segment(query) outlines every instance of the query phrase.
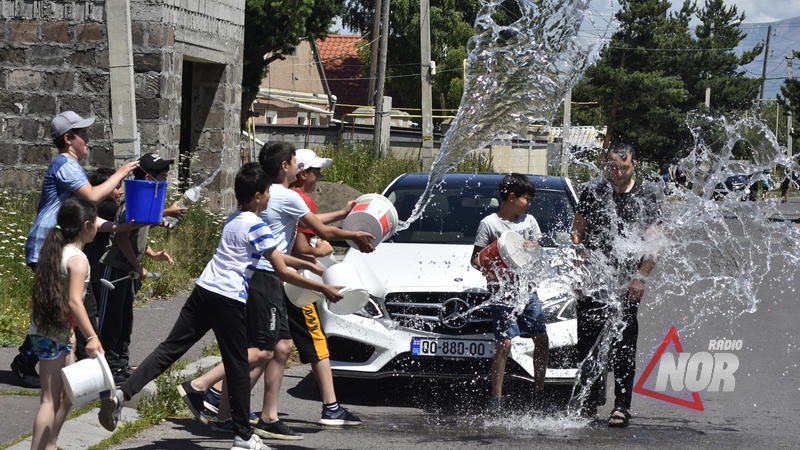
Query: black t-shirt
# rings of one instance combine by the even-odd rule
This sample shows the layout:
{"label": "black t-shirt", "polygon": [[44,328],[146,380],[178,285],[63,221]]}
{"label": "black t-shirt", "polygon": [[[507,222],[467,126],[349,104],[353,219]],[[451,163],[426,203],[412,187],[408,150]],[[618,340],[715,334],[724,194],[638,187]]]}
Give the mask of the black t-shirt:
{"label": "black t-shirt", "polygon": [[[100,270],[100,259],[103,255],[109,242],[110,233],[105,233],[97,232],[94,239],[91,243],[86,244],[83,251],[89,261],[91,273],[91,282],[98,282],[101,277]],[[106,220],[114,221],[119,204],[108,201],[103,201],[97,206],[98,212],[98,216]]]}
{"label": "black t-shirt", "polygon": [[[637,181],[628,193],[616,193],[605,180],[597,186],[587,187],[581,194],[577,212],[586,219],[587,224],[582,244],[591,251],[600,251],[611,265],[629,270],[637,270],[645,250],[643,244],[647,229],[660,221],[661,213],[655,192],[647,190]],[[626,240],[632,245],[623,245]]]}

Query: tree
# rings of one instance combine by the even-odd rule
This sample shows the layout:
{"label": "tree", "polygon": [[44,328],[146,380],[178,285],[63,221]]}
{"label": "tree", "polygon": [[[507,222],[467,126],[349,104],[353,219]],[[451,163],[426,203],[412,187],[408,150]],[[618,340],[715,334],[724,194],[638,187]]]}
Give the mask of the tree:
{"label": "tree", "polygon": [[[603,120],[608,127],[605,142],[616,139],[623,140],[637,146],[644,158],[656,162],[671,161],[683,156],[681,149],[688,147],[691,136],[685,124],[688,111],[704,108],[706,87],[711,87],[711,108],[725,113],[746,110],[751,107],[757,93],[760,80],[747,78],[738,67],[751,61],[763,50],[760,44],[738,58],[732,50],[745,36],[736,25],[746,16],[738,13],[736,6],[726,7],[721,0],[707,0],[701,10],[687,0],[678,12],[668,13],[671,3],[664,0],[621,0],[621,10],[616,15],[620,27],[596,64],[590,68],[573,93],[573,101],[599,101],[599,108],[580,108],[573,115],[573,123],[589,123],[590,114],[596,117],[598,109]],[[689,21],[695,13],[702,22],[693,35],[689,31]]]}
{"label": "tree", "polygon": [[[780,89],[781,93],[777,97],[779,102],[786,112],[790,108],[794,123],[793,127],[794,131],[791,134],[793,141],[793,150],[792,154],[796,155],[800,154],[800,125],[797,125],[797,121],[800,120],[800,80],[793,78],[787,78]],[[800,52],[794,51],[793,58],[800,58]]]}
{"label": "tree", "polygon": [[[431,59],[437,63],[437,73],[433,78],[432,93],[435,104],[443,95],[447,108],[455,108],[459,105],[463,89],[463,61],[467,58],[466,43],[474,33],[473,25],[481,4],[479,0],[431,0],[430,10],[431,22]],[[391,0],[391,10],[387,56],[386,91],[393,95],[393,106],[419,107],[421,99],[419,16],[419,2],[408,0]],[[348,3],[343,16],[343,24],[365,36],[370,36],[373,28],[374,0],[353,0]],[[366,46],[362,55],[369,62],[370,48]],[[370,40],[377,46],[377,36],[371,36]]]}
{"label": "tree", "polygon": [[250,106],[257,96],[260,84],[271,62],[283,59],[296,48],[302,39],[316,40],[325,38],[336,17],[344,10],[344,0],[246,0],[245,11],[242,92],[242,106],[241,122],[243,129],[246,123]]}

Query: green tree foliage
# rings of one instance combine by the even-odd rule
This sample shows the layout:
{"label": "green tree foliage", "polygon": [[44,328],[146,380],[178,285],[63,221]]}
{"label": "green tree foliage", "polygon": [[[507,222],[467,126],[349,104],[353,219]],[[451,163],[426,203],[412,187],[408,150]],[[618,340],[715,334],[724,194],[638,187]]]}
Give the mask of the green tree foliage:
{"label": "green tree foliage", "polygon": [[[800,80],[794,78],[790,79],[788,77],[780,88],[781,94],[778,95],[778,101],[781,105],[784,111],[783,117],[785,122],[785,116],[790,108],[793,120],[793,131],[791,134],[793,141],[793,150],[792,154],[796,155],[800,154],[800,123],[797,122],[800,121]],[[794,58],[800,58],[800,52],[794,51]]]}
{"label": "green tree foliage", "polygon": [[256,97],[261,82],[271,62],[283,59],[296,48],[302,39],[324,39],[335,19],[344,9],[345,0],[246,0],[245,11],[242,93],[242,112],[241,119],[243,128],[247,118],[247,110]]}
{"label": "green tree foliage", "polygon": [[[474,33],[473,24],[480,7],[480,0],[431,0],[430,6],[431,38],[431,59],[437,63],[437,73],[433,76],[432,94],[436,107],[441,107],[440,100],[444,96],[445,108],[458,108],[463,90],[463,61],[467,58],[466,43]],[[403,0],[392,0],[387,51],[386,92],[393,97],[393,105],[401,107],[419,107],[421,102],[419,1]],[[343,15],[343,24],[365,36],[371,36],[374,45],[378,45],[377,37],[372,36],[375,0],[350,0]],[[363,55],[369,59],[370,48],[365,48]]]}
{"label": "green tree foliage", "polygon": [[[736,6],[726,7],[721,0],[707,0],[703,8],[698,9],[694,3],[686,1],[678,12],[668,12],[672,5],[668,0],[621,0],[621,8],[615,17],[621,25],[596,64],[591,67],[573,91],[573,101],[600,102],[596,108],[577,108],[573,117],[574,124],[596,125],[598,113],[607,127],[605,142],[621,139],[638,147],[643,158],[652,161],[671,161],[682,156],[680,148],[685,148],[692,138],[685,124],[686,112],[704,108],[706,87],[711,87],[711,108],[725,112],[751,108],[760,81],[745,77],[739,66],[753,60],[763,50],[760,45],[738,57],[732,51],[745,36],[736,26],[746,16],[738,13]],[[702,21],[693,34],[689,32],[689,22],[694,14]],[[711,37],[712,24],[715,33]]]}

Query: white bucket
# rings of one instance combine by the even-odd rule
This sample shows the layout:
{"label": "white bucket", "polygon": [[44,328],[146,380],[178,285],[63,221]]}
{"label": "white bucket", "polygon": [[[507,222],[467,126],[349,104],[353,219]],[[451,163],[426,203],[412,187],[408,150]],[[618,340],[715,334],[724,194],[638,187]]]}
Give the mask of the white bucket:
{"label": "white bucket", "polygon": [[[318,264],[321,265],[327,269],[333,265],[339,263],[333,253],[320,257],[316,258]],[[316,247],[318,241],[318,237],[313,237],[309,242],[312,247]]]}
{"label": "white bucket", "polygon": [[61,369],[61,374],[65,389],[74,407],[78,407],[96,400],[110,398],[115,388],[113,376],[105,358],[102,354],[95,358],[88,358],[77,362]]}
{"label": "white bucket", "polygon": [[[393,234],[397,227],[398,223],[398,215],[394,206],[387,198],[382,195],[376,194],[364,194],[355,201],[358,201],[343,222],[342,229],[353,231],[367,231],[375,237],[371,242],[374,247],[387,239]],[[352,248],[358,248],[353,241],[347,241]]]}
{"label": "white bucket", "polygon": [[[284,284],[284,288],[287,298],[297,307],[301,308],[315,302],[322,297],[322,294],[317,292],[299,287],[287,282]],[[298,273],[308,279],[321,283],[323,282],[321,277],[310,271],[306,270],[302,270]]]}
{"label": "white bucket", "polygon": [[325,284],[333,286],[345,286],[345,288],[339,291],[345,297],[337,302],[328,302],[328,309],[335,314],[342,315],[351,314],[360,310],[365,307],[369,299],[369,292],[364,286],[362,281],[355,266],[351,263],[341,262],[327,269],[324,273],[322,278]]}

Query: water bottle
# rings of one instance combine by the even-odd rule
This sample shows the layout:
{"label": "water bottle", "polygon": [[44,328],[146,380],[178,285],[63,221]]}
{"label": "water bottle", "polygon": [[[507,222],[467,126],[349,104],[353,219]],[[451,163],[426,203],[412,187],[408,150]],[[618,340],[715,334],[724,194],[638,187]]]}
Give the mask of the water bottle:
{"label": "water bottle", "polygon": [[[200,189],[197,187],[191,187],[186,191],[178,202],[178,206],[182,208],[187,208],[199,200],[200,196]],[[164,217],[165,223],[170,227],[174,227],[180,219],[173,217]]]}

